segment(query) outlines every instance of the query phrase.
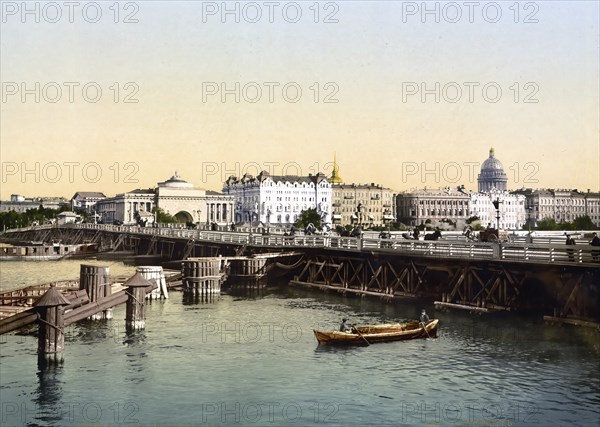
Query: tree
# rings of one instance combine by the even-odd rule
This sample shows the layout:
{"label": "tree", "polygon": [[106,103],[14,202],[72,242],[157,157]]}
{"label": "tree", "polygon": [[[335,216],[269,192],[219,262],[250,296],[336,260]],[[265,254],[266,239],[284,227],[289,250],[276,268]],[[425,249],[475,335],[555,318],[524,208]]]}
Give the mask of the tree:
{"label": "tree", "polygon": [[559,230],[560,228],[559,226],[553,218],[544,218],[537,223],[537,229],[539,230],[543,230],[547,231],[552,230]]}
{"label": "tree", "polygon": [[470,216],[465,222],[470,225],[471,224],[474,222],[478,221],[481,219],[477,216]]}
{"label": "tree", "polygon": [[573,229],[578,230],[594,230],[598,229],[589,216],[585,215],[585,216],[578,217],[574,219],[572,223],[573,225]]}
{"label": "tree", "polygon": [[295,227],[303,229],[307,227],[311,222],[317,229],[321,229],[321,217],[315,208],[310,208],[302,211],[298,219],[294,224]]}
{"label": "tree", "polygon": [[156,217],[158,223],[176,223],[178,222],[176,218],[169,214],[165,212],[159,207],[156,207],[152,209],[152,213],[154,213]]}

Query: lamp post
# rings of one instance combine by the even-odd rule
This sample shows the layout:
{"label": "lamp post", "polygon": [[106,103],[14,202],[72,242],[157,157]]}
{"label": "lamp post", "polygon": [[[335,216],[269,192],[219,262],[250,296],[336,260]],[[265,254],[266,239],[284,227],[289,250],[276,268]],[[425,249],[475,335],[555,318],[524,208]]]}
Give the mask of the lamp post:
{"label": "lamp post", "polygon": [[499,204],[503,202],[499,200],[500,199],[498,198],[492,202],[496,211],[497,229],[499,232],[500,228],[499,224],[500,218]]}

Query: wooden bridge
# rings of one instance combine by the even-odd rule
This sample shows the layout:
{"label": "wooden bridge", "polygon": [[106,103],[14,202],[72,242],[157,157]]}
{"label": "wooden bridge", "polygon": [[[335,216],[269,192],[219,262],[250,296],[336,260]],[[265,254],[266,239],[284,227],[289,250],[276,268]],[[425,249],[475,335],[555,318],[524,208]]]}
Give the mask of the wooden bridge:
{"label": "wooden bridge", "polygon": [[439,307],[459,307],[480,312],[499,310],[536,312],[548,318],[598,322],[600,318],[600,255],[588,244],[568,245],[544,241],[499,243],[473,242],[454,240],[422,241],[401,239],[358,238],[320,235],[294,236],[259,234],[252,232],[230,232],[85,224],[11,230],[3,234],[3,239],[34,240],[41,238],[59,238],[68,243],[98,243],[103,250],[130,250],[139,255],[159,258],[163,260],[182,260],[193,257],[237,256],[266,253],[297,253],[298,257],[287,257],[287,262],[281,262],[275,257],[272,262],[291,270],[290,283],[361,295],[373,295],[389,300],[397,298],[420,297],[434,300]]}

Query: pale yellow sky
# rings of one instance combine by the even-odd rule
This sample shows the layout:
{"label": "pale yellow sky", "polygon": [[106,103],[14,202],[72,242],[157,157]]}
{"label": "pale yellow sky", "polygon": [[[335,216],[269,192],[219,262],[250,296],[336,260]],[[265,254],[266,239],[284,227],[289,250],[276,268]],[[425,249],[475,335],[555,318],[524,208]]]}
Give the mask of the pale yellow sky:
{"label": "pale yellow sky", "polygon": [[39,16],[23,14],[19,2],[2,2],[0,73],[2,88],[0,147],[2,170],[0,198],[5,201],[11,194],[72,196],[76,191],[104,191],[107,195],[155,185],[177,172],[198,187],[219,190],[226,176],[265,169],[277,174],[330,173],[334,151],[346,182],[375,182],[399,191],[414,187],[460,185],[476,190],[476,172],[493,145],[509,177],[509,188],[548,187],[600,190],[599,91],[599,15],[597,2],[550,2],[520,3],[518,17],[511,2],[500,2],[498,23],[491,10],[462,11],[460,21],[439,2],[439,16],[405,9],[411,2],[321,2],[317,17],[312,2],[297,2],[301,14],[297,23],[291,3],[283,1],[269,23],[269,11],[258,2],[263,17],[254,24],[256,10],[244,9],[245,3],[228,2],[240,15],[209,14],[222,2],[121,2],[118,17],[105,1],[97,23],[92,9],[74,10],[71,23],[65,6],[57,23],[56,11],[40,7]]}

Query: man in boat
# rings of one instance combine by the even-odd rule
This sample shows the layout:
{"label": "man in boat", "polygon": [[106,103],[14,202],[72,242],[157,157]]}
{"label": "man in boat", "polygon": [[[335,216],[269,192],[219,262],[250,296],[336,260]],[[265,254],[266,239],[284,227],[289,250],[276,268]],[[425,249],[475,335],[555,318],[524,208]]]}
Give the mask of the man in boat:
{"label": "man in boat", "polygon": [[348,320],[347,318],[343,318],[339,330],[341,332],[350,332],[352,331],[352,327],[346,323]]}
{"label": "man in boat", "polygon": [[421,312],[420,318],[420,322],[424,324],[427,324],[430,320],[429,316],[427,314],[425,309],[422,309]]}

